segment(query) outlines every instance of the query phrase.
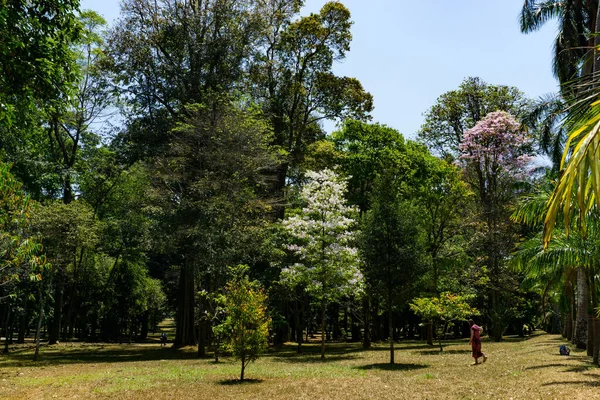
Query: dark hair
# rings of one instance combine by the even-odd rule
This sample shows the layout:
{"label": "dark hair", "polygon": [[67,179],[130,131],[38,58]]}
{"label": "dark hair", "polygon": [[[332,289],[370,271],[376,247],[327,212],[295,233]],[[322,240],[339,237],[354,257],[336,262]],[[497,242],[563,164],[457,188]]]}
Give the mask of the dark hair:
{"label": "dark hair", "polygon": [[475,324],[473,320],[474,319],[469,319],[468,322],[470,326],[474,325]]}

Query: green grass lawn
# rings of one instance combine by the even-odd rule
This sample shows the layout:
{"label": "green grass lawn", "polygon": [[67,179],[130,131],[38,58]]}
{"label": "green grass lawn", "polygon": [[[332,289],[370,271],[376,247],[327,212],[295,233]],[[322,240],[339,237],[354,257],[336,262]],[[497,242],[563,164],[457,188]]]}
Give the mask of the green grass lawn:
{"label": "green grass lawn", "polygon": [[239,364],[228,357],[217,363],[209,359],[196,359],[195,348],[177,349],[165,348],[153,343],[127,345],[70,343],[41,348],[41,362],[31,362],[32,346],[14,347],[10,354],[0,355],[0,399],[87,399],[104,398],[127,399],[218,399],[222,398],[307,399],[588,399],[600,398],[600,371],[582,351],[572,350],[571,357],[558,356],[558,346],[565,342],[557,335],[536,335],[526,339],[509,338],[500,344],[484,340],[483,349],[489,356],[488,363],[478,366],[471,366],[470,348],[465,340],[447,342],[443,353],[420,342],[405,341],[398,344],[395,366],[388,365],[389,351],[384,343],[364,352],[358,344],[328,344],[326,360],[320,361],[318,344],[304,345],[304,354],[296,354],[294,345],[273,349],[246,369],[247,382],[239,384]]}

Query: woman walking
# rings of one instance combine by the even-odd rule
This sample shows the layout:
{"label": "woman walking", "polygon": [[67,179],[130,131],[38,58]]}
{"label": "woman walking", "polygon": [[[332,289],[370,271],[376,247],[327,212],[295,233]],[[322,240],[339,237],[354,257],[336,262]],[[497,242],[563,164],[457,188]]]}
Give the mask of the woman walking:
{"label": "woman walking", "polygon": [[470,326],[470,338],[469,343],[472,347],[472,355],[475,360],[474,365],[478,365],[479,363],[478,361],[481,356],[483,358],[482,362],[486,362],[487,357],[481,350],[481,340],[480,336],[484,329],[476,325],[471,318],[468,322]]}

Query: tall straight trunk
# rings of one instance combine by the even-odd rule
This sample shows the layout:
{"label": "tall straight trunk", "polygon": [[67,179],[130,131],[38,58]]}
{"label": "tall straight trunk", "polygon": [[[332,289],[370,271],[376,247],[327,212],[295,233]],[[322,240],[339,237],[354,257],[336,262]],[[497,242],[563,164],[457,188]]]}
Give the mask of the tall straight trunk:
{"label": "tall straight trunk", "polygon": [[321,309],[321,359],[325,359],[325,350],[326,330],[326,305],[327,305],[325,300],[322,300]]}
{"label": "tall straight trunk", "polygon": [[588,279],[588,284],[590,296],[591,304],[588,304],[588,331],[587,352],[588,356],[594,357],[595,346],[594,345],[596,341],[595,336],[597,332],[594,328],[594,320],[593,309],[598,303],[598,299],[596,287],[594,277],[591,271],[587,273]]}
{"label": "tall straight trunk", "polygon": [[573,339],[573,343],[580,349],[586,349],[587,345],[588,315],[588,309],[589,295],[586,272],[584,268],[578,268],[577,273],[577,310],[575,327],[575,331]]}
{"label": "tall straight trunk", "polygon": [[342,325],[342,329],[345,334],[345,337],[342,339],[346,340],[348,335],[348,308],[347,305],[344,309],[344,315]]}
{"label": "tall straight trunk", "polygon": [[593,321],[594,338],[593,343],[593,362],[595,365],[599,365],[600,353],[600,318],[595,318],[594,316]]}
{"label": "tall straight trunk", "polygon": [[297,353],[301,353],[301,347],[303,340],[303,330],[301,324],[301,318],[300,313],[301,307],[300,305],[301,301],[297,300],[295,302],[294,323],[295,335],[295,339],[297,343]]}
{"label": "tall straight trunk", "polygon": [[141,323],[140,340],[146,340],[148,335],[149,327],[149,310],[146,310],[143,314],[141,319]]}
{"label": "tall straight trunk", "polygon": [[572,341],[574,328],[573,324],[574,314],[573,316],[574,304],[573,276],[573,273],[568,273],[565,285],[565,290],[569,306],[568,311],[566,316],[565,327],[565,334],[563,335],[567,340]]}
{"label": "tall straight trunk", "polygon": [[28,310],[28,301],[24,301],[24,309],[22,313],[21,317],[19,320],[19,327],[18,334],[17,343],[21,344],[24,343],[25,335],[27,330],[27,326],[29,321],[28,319],[29,315]]}
{"label": "tall straight trunk", "polygon": [[390,358],[390,364],[394,364],[395,363],[394,358],[394,336],[393,321],[392,306],[391,301],[392,303],[392,297],[391,290],[389,290],[388,295],[388,326],[389,324],[388,330],[389,336]]}
{"label": "tall straight trunk", "polygon": [[370,316],[372,323],[371,340],[376,341],[381,340],[381,328],[379,318],[379,300],[375,299],[371,309],[371,316]]}
{"label": "tall straight trunk", "polygon": [[197,345],[194,312],[195,290],[194,292],[195,285],[194,266],[189,257],[186,257],[181,272],[179,287],[179,294],[176,324],[176,333],[174,343],[177,346],[185,346],[189,345],[193,346]]}
{"label": "tall straight trunk", "polygon": [[4,353],[8,353],[9,349],[9,342],[11,338],[11,331],[10,327],[11,321],[11,307],[9,302],[7,306],[6,318],[5,319],[3,329],[5,334],[5,338]]}
{"label": "tall straight trunk", "polygon": [[35,351],[33,359],[33,361],[37,361],[39,358],[39,351],[41,339],[41,328],[44,315],[44,304],[43,293],[40,289],[40,306],[37,326],[36,331],[36,344]]}
{"label": "tall straight trunk", "polygon": [[368,295],[364,295],[363,300],[363,309],[364,329],[363,344],[363,348],[371,348],[370,315],[370,303]]}
{"label": "tall straight trunk", "polygon": [[203,358],[207,356],[206,350],[207,346],[206,333],[206,326],[208,325],[208,321],[205,320],[205,318],[201,318],[198,324],[197,330],[198,334],[198,357]]}
{"label": "tall straight trunk", "polygon": [[332,336],[334,340],[339,340],[341,337],[340,320],[339,316],[339,312],[340,308],[339,303],[335,303],[333,309],[332,331]]}
{"label": "tall straight trunk", "polygon": [[587,317],[587,337],[586,350],[588,356],[592,357],[594,353],[594,335],[593,316],[588,314]]}
{"label": "tall straight trunk", "polygon": [[566,315],[564,325],[563,332],[562,336],[568,340],[569,341],[573,340],[572,339],[573,331],[573,318],[572,311],[569,311]]}
{"label": "tall straight trunk", "polygon": [[431,346],[433,346],[433,331],[434,333],[433,325],[433,321],[429,321],[427,324],[427,344]]}
{"label": "tall straight trunk", "polygon": [[61,330],[61,325],[63,310],[64,291],[65,277],[63,272],[59,270],[56,275],[56,283],[54,299],[54,308],[53,310],[54,314],[53,318],[50,322],[48,329],[49,329],[49,335],[48,344],[51,345],[58,343]]}

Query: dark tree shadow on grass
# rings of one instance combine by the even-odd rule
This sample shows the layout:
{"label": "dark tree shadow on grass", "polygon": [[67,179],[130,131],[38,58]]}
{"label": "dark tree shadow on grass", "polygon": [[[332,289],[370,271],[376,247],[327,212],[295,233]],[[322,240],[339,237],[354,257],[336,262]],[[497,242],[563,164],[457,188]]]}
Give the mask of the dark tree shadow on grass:
{"label": "dark tree shadow on grass", "polygon": [[8,357],[0,361],[0,366],[5,367],[17,367],[21,366],[36,367],[45,367],[51,365],[126,362],[169,360],[198,359],[196,352],[182,351],[174,348],[141,346],[131,346],[127,345],[117,346],[112,345],[106,346],[95,346],[83,347],[75,349],[69,348],[55,348],[44,346],[40,352],[40,360],[36,362],[32,362],[32,352],[25,350],[11,353]]}
{"label": "dark tree shadow on grass", "polygon": [[398,363],[394,364],[386,363],[375,363],[377,364],[372,364],[361,366],[354,367],[355,369],[364,370],[371,370],[373,369],[391,371],[405,371],[421,369],[430,367],[429,365],[417,364],[410,364]]}
{"label": "dark tree shadow on grass", "polygon": [[581,363],[581,365],[575,366],[570,364],[562,363],[552,363],[532,366],[524,368],[527,370],[535,370],[547,368],[567,368],[560,372],[571,372],[580,373],[588,371],[593,370],[597,367],[592,363],[583,359],[574,358],[574,360]]}
{"label": "dark tree shadow on grass", "polygon": [[426,351],[419,351],[418,353],[421,355],[434,355],[453,354],[470,354],[471,350],[467,349],[463,350],[446,350],[440,351],[439,348],[438,349],[434,349]]}
{"label": "dark tree shadow on grass", "polygon": [[[326,356],[331,355],[340,356],[338,355],[347,354],[369,352],[389,352],[389,342],[380,342],[374,343],[370,348],[363,348],[360,343],[343,343],[327,343]],[[262,356],[269,357],[277,357],[281,358],[306,356],[311,355],[320,355],[320,343],[302,344],[302,353],[297,353],[297,345],[290,343],[273,347],[266,353]],[[395,341],[395,352],[406,351],[422,350],[429,349],[439,349],[439,347],[428,345],[423,342],[410,340],[412,341]],[[467,342],[463,340],[453,340],[449,341],[443,341],[443,346],[463,345]]]}
{"label": "dark tree shadow on grass", "polygon": [[552,363],[550,364],[536,365],[534,366],[526,367],[525,370],[534,370],[547,368],[562,367],[566,367],[570,366],[568,364]]}
{"label": "dark tree shadow on grass", "polygon": [[351,360],[358,358],[356,355],[348,354],[332,354],[328,355],[327,352],[324,359],[320,358],[320,354],[314,354],[310,355],[300,354],[280,356],[272,358],[273,361],[285,363],[312,363],[316,364],[323,363],[328,363]]}
{"label": "dark tree shadow on grass", "polygon": [[244,385],[257,384],[263,382],[263,380],[259,379],[245,379],[242,381],[238,379],[226,379],[228,380],[223,380],[219,381],[219,384],[225,386]]}
{"label": "dark tree shadow on grass", "polygon": [[564,385],[574,385],[583,386],[596,387],[600,387],[600,382],[598,381],[555,381],[553,382],[548,382],[541,385],[543,386]]}

